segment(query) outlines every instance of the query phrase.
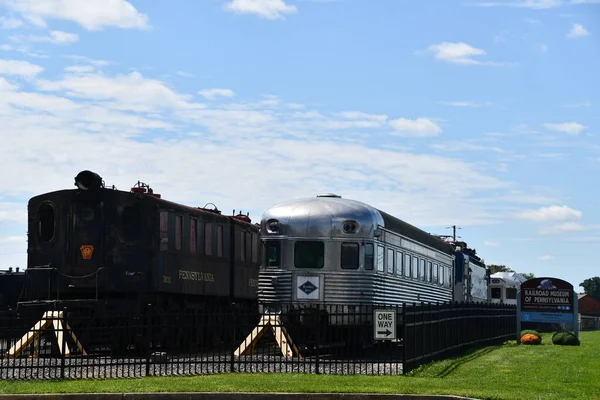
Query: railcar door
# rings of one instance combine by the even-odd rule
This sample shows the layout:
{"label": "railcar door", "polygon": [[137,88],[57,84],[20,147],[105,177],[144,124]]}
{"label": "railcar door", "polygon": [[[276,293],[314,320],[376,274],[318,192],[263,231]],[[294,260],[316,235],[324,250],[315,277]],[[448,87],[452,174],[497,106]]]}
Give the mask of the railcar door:
{"label": "railcar door", "polygon": [[71,277],[78,278],[78,286],[90,287],[95,285],[96,281],[95,272],[102,266],[103,260],[104,232],[103,203],[101,199],[95,198],[88,198],[82,196],[82,198],[75,198],[71,205],[70,220],[71,218],[69,237],[69,251],[71,262],[68,270]]}

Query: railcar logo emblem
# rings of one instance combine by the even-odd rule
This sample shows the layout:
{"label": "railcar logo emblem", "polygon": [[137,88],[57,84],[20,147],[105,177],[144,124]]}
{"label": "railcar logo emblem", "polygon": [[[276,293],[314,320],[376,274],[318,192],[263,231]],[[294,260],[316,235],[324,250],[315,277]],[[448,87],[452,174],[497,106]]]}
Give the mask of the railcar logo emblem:
{"label": "railcar logo emblem", "polygon": [[91,259],[93,253],[94,247],[93,245],[82,245],[80,248],[81,254],[83,259],[87,260]]}
{"label": "railcar logo emblem", "polygon": [[318,289],[312,282],[308,281],[299,286],[300,291],[301,290],[308,295]]}

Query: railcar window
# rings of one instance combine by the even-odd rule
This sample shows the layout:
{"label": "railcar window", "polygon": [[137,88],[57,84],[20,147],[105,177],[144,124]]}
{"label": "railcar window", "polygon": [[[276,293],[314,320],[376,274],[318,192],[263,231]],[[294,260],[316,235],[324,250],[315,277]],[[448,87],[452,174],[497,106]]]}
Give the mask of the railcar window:
{"label": "railcar window", "polygon": [[446,272],[445,287],[451,288],[452,276],[452,270],[450,267],[446,267],[448,268],[445,268]]}
{"label": "railcar window", "polygon": [[401,252],[398,251],[396,254],[396,274],[400,276],[401,276],[403,272],[403,268],[402,264],[403,260],[403,256]]}
{"label": "railcar window", "polygon": [[517,289],[515,288],[506,288],[506,299],[516,299],[517,297]]}
{"label": "railcar window", "polygon": [[319,269],[324,267],[324,243],[317,241],[300,241],[295,243],[294,248],[294,264],[296,268],[302,268]]}
{"label": "railcar window", "polygon": [[204,233],[205,255],[209,256],[212,255],[212,223],[208,222],[205,222],[204,227]]}
{"label": "railcar window", "polygon": [[404,274],[406,277],[410,277],[411,275],[411,255],[409,254],[405,254],[404,265]]}
{"label": "railcar window", "polygon": [[495,299],[501,299],[501,288],[495,288],[495,287],[491,289],[491,297]]}
{"label": "railcar window", "polygon": [[277,267],[281,266],[281,245],[279,241],[266,241],[266,267]]}
{"label": "railcar window", "polygon": [[197,219],[191,217],[190,222],[190,253],[194,255],[197,251]]}
{"label": "railcar window", "polygon": [[433,266],[433,270],[432,275],[433,281],[434,283],[438,283],[438,264],[434,263]]}
{"label": "railcar window", "polygon": [[374,245],[370,243],[369,243],[365,245],[365,267],[364,265],[365,270],[373,270],[374,268]]}
{"label": "railcar window", "polygon": [[182,248],[182,216],[176,214],[175,219],[175,249],[177,250],[181,250]]}
{"label": "railcar window", "polygon": [[54,208],[51,204],[47,203],[43,203],[39,206],[38,213],[38,234],[41,240],[49,242],[54,238],[55,234],[55,213]]}
{"label": "railcar window", "polygon": [[420,259],[419,272],[419,276],[420,280],[425,281],[425,261],[424,259]]}
{"label": "railcar window", "polygon": [[395,273],[394,272],[394,250],[392,249],[388,249],[387,254],[387,272],[391,274]]}
{"label": "railcar window", "polygon": [[439,272],[439,283],[440,285],[444,285],[444,273],[445,269],[444,266],[440,265]]}
{"label": "railcar window", "polygon": [[161,211],[159,216],[160,220],[159,225],[160,225],[159,229],[160,245],[160,251],[168,251],[168,211]]}
{"label": "railcar window", "polygon": [[224,253],[223,229],[223,225],[217,225],[217,257],[223,257]]}
{"label": "railcar window", "polygon": [[384,247],[382,246],[377,246],[377,270],[383,272],[384,270]]}
{"label": "railcar window", "polygon": [[342,269],[358,269],[359,265],[359,243],[348,243],[344,242],[346,243],[341,243],[341,250],[340,265]]}
{"label": "railcar window", "polygon": [[418,259],[415,255],[413,258],[412,265],[412,278],[417,279],[418,279],[419,275],[418,274]]}
{"label": "railcar window", "polygon": [[429,261],[427,263],[427,280],[428,282],[432,282],[432,272],[433,266],[432,268],[432,263],[433,262]]}

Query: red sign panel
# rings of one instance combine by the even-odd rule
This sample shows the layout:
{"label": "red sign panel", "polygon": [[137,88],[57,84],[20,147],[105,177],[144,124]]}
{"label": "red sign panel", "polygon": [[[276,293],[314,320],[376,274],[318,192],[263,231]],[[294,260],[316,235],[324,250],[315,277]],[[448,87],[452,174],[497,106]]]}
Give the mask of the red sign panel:
{"label": "red sign panel", "polygon": [[569,283],[563,280],[556,278],[541,277],[528,280],[521,284],[521,311],[528,312],[533,312],[574,313],[574,305],[573,286]]}
{"label": "red sign panel", "polygon": [[80,248],[81,254],[83,259],[87,260],[91,259],[93,253],[94,247],[93,245],[82,245]]}

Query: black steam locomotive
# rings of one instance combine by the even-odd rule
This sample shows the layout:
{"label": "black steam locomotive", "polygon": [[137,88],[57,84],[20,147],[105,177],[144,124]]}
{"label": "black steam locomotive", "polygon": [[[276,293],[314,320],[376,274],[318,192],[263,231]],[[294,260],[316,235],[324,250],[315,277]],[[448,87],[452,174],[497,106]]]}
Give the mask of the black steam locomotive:
{"label": "black steam locomotive", "polygon": [[28,258],[24,288],[18,307],[37,306],[45,309],[91,305],[108,309],[129,310],[144,313],[146,305],[151,304],[154,312],[175,313],[184,310],[209,308],[216,313],[227,310],[234,302],[238,309],[252,310],[256,308],[258,273],[260,263],[259,244],[259,227],[251,223],[247,215],[225,216],[218,209],[189,207],[163,199],[146,184],[139,182],[128,192],[107,186],[99,175],[87,170],[79,173],[75,178],[76,189],[54,191],[30,198],[28,206]]}

